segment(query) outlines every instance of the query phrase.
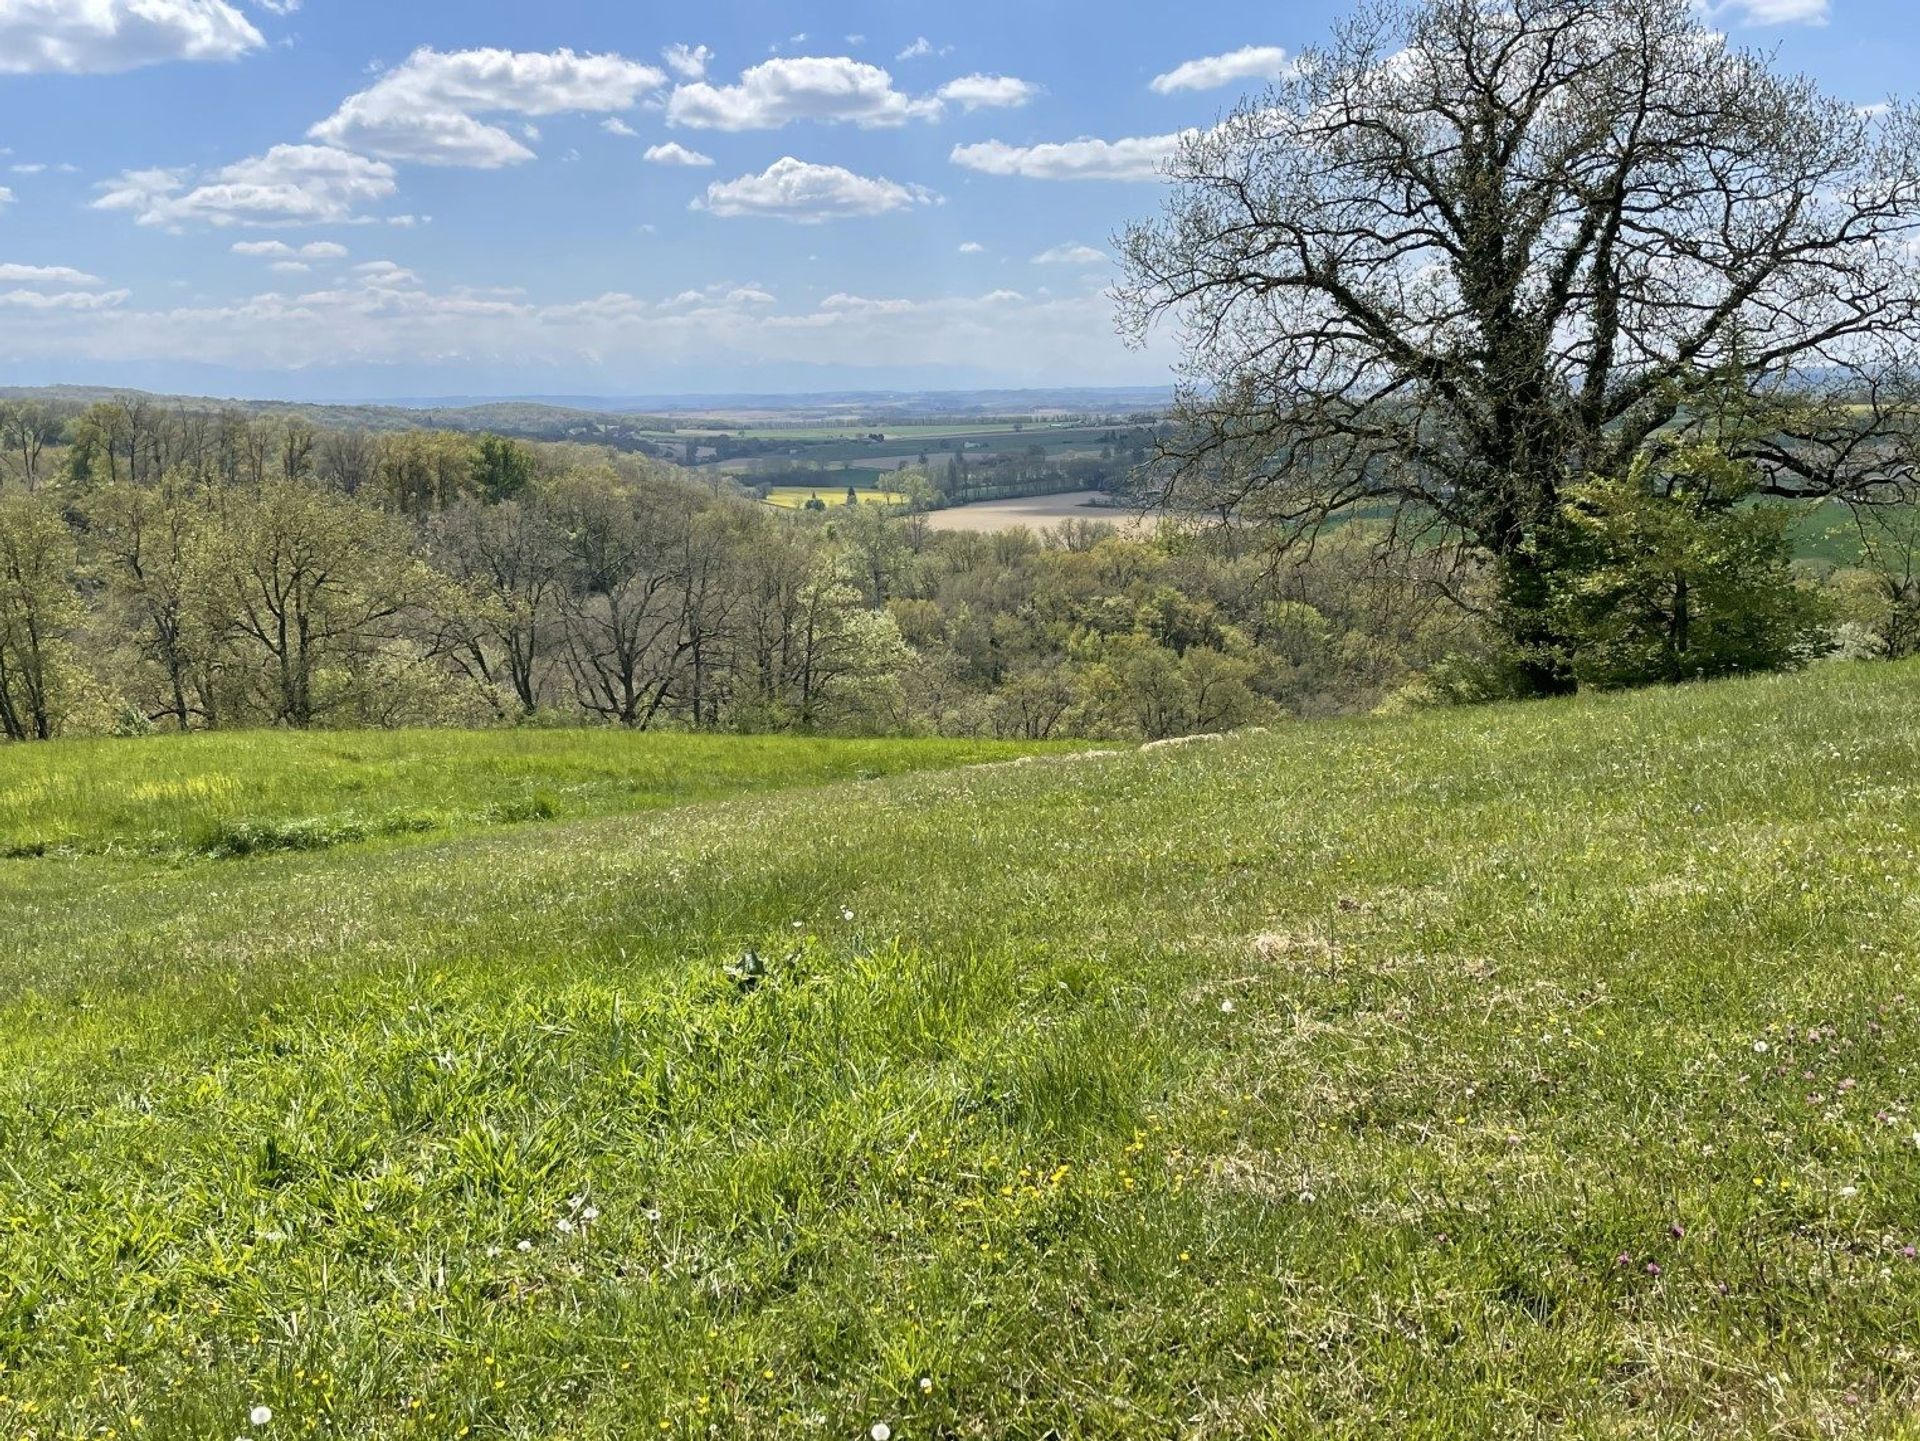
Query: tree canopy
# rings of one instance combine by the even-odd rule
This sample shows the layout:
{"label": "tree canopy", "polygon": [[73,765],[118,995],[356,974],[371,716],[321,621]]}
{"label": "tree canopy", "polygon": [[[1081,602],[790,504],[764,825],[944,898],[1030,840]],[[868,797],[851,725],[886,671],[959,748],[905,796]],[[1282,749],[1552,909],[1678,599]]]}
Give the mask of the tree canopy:
{"label": "tree canopy", "polygon": [[1872,497],[1913,474],[1913,363],[1920,326],[1920,112],[1902,103],[1867,111],[1726,42],[1690,0],[1371,0],[1277,85],[1180,144],[1165,213],[1126,232],[1122,324],[1137,338],[1163,320],[1177,325],[1184,353],[1180,428],[1154,480],[1162,501],[1310,532],[1336,513],[1384,505],[1494,561],[1498,610],[1532,689],[1564,689],[1573,677],[1554,631],[1542,536],[1562,522],[1564,491],[1596,475],[1661,477],[1661,456],[1697,444],[1706,425],[1764,495]]}

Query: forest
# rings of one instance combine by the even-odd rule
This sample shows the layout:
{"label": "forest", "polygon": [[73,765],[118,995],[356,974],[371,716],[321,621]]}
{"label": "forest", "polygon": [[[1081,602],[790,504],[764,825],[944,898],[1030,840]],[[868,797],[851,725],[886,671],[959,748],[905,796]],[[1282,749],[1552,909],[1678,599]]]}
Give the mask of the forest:
{"label": "forest", "polygon": [[[0,727],[8,739],[249,727],[608,724],[638,729],[1152,739],[1301,717],[1498,695],[1498,639],[1484,623],[1486,572],[1468,555],[1362,520],[1331,526],[1308,547],[1277,548],[1267,528],[1167,523],[1150,532],[1079,520],[1047,532],[941,533],[918,514],[839,504],[797,514],[759,505],[734,483],[619,451],[432,430],[371,433],[125,398],[63,413],[26,401],[0,408]],[[1590,636],[1580,658],[1589,684],[1623,684],[1799,665],[1824,654],[1900,656],[1913,648],[1916,548],[1911,509],[1879,509],[1845,565],[1819,578],[1794,564],[1785,509],[1725,505],[1682,516],[1621,486],[1581,494],[1582,583],[1566,605]],[[1694,570],[1679,652],[1669,598],[1675,567]]]}

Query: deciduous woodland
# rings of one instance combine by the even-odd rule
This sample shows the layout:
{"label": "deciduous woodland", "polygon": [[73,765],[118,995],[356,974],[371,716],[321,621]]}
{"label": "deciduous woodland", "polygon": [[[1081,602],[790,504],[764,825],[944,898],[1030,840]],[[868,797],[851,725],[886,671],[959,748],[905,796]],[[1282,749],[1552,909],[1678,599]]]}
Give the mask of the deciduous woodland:
{"label": "deciduous woodland", "polygon": [[[1191,519],[1139,533],[1087,519],[1035,533],[941,534],[916,513],[839,503],[799,513],[756,504],[729,481],[618,452],[436,431],[369,434],[124,399],[61,417],[28,403],[0,410],[0,726],[11,740],[158,729],[599,723],[645,728],[1020,737],[1159,737],[1380,706],[1478,698],[1500,691],[1500,636],[1487,620],[1491,570],[1453,546],[1408,543],[1384,517],[1328,527],[1309,548],[1279,545],[1269,528]],[[1678,507],[1625,485],[1583,487],[1565,535],[1583,559],[1555,614],[1583,637],[1576,664],[1590,684],[1622,684],[1798,665],[1824,654],[1902,655],[1913,647],[1920,545],[1911,507],[1878,507],[1846,525],[1845,565],[1816,577],[1793,566],[1788,510],[1735,503],[1745,492],[1724,467],[1700,500]]]}

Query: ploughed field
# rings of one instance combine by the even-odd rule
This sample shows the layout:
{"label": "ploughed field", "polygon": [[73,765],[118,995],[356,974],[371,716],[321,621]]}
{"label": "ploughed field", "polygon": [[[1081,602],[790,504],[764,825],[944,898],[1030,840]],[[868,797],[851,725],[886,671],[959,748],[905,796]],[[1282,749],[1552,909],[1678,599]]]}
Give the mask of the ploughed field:
{"label": "ploughed field", "polygon": [[1832,666],[1800,678],[1324,725],[1135,752],[577,734],[197,737],[0,750],[0,1436],[210,1437],[1047,1436],[1903,1435],[1920,1397],[1919,977],[1920,668]]}

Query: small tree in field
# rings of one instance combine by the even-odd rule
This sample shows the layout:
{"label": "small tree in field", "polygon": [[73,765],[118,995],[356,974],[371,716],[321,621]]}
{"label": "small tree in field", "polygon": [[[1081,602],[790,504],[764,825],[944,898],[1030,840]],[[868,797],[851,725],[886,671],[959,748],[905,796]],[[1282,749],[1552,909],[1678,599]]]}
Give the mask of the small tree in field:
{"label": "small tree in field", "polygon": [[1706,399],[1718,416],[1727,374],[1736,372],[1744,422],[1729,450],[1762,496],[1862,498],[1912,467],[1894,445],[1915,404],[1911,369],[1920,327],[1920,113],[1903,104],[1868,113],[1725,43],[1692,0],[1369,0],[1324,49],[1303,54],[1291,78],[1179,145],[1166,214],[1125,234],[1121,321],[1137,339],[1163,319],[1177,324],[1185,358],[1178,431],[1156,472],[1159,500],[1182,509],[1312,533],[1333,515],[1383,508],[1492,562],[1497,620],[1511,643],[1522,689],[1555,693],[1575,683],[1554,576],[1567,490],[1593,476],[1637,477],[1652,495],[1668,485],[1659,457],[1684,450]]}

